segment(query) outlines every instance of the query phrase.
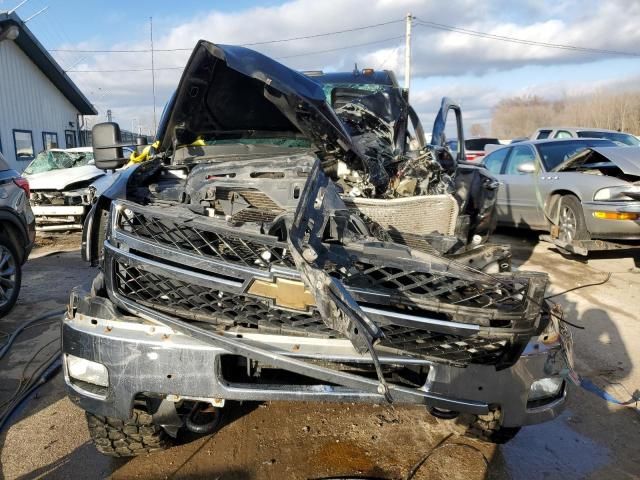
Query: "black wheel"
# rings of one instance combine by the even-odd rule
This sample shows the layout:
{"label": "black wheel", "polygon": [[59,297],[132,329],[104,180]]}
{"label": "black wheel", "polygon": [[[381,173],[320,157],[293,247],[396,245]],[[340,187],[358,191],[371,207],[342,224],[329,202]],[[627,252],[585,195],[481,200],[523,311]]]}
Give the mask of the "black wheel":
{"label": "black wheel", "polygon": [[21,271],[21,264],[15,248],[14,244],[4,236],[0,235],[0,318],[8,313],[16,303],[20,289],[22,272]]}
{"label": "black wheel", "polygon": [[103,454],[114,457],[129,457],[141,455],[163,450],[172,445],[172,439],[160,426],[153,423],[152,416],[141,410],[134,409],[133,417],[127,421],[108,417],[99,416],[86,412],[87,423],[91,437],[97,450]]}
{"label": "black wheel", "polygon": [[582,207],[578,198],[572,195],[565,195],[560,200],[560,208],[558,220],[558,226],[559,230],[558,235],[559,240],[567,243],[571,243],[575,240],[588,240],[590,237],[586,227]]}
{"label": "black wheel", "polygon": [[503,427],[501,424],[501,410],[496,410],[484,415],[461,415],[458,419],[457,423],[464,425],[465,429],[464,434],[469,437],[496,444],[503,444],[513,439],[521,429],[520,427]]}

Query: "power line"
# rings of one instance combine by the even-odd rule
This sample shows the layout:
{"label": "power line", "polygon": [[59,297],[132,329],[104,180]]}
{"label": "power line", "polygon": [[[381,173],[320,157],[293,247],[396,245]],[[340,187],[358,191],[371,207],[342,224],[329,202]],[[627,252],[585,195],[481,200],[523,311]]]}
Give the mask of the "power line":
{"label": "power line", "polygon": [[418,20],[416,25],[434,29],[444,30],[471,36],[525,45],[581,52],[601,54],[640,57],[640,53],[626,52],[614,50],[598,49],[573,45],[543,42],[495,34],[462,28],[444,24],[422,20]]}
{"label": "power line", "polygon": [[402,22],[404,21],[404,19],[401,19],[380,23],[359,27],[331,32],[325,33],[306,36],[296,37],[285,39],[257,42],[242,44],[242,46],[251,46],[285,42],[316,38],[321,37],[364,30],[366,29],[378,27],[392,24]]}
{"label": "power line", "polygon": [[396,37],[391,37],[374,41],[357,44],[352,44],[347,46],[309,52],[298,54],[283,56],[274,58],[278,59],[285,59],[305,56],[318,54],[331,52],[336,51],[364,46],[381,43],[404,38],[404,36],[394,36]]}
{"label": "power line", "polygon": [[[325,53],[371,45],[404,38],[404,36],[395,36],[388,38],[367,42],[328,49],[308,52],[278,57],[275,59],[286,59],[298,57],[308,56]],[[98,70],[68,70],[67,73],[106,73],[129,72],[142,72],[151,71],[151,68],[132,68],[130,69]],[[184,67],[158,67],[154,70],[179,70],[184,69]]]}
{"label": "power line", "polygon": [[[255,42],[240,44],[240,46],[253,46],[288,42],[322,37],[358,31],[387,25],[401,22],[405,19],[396,20],[336,31],[329,32],[311,35],[264,41]],[[50,49],[51,52],[64,52],[87,53],[149,53],[152,49],[125,49],[107,50],[63,49]],[[165,52],[188,51],[192,51],[193,47],[189,48],[154,49],[154,52]]]}
{"label": "power line", "polygon": [[[102,70],[67,70],[66,73],[108,73],[131,72],[147,72],[153,70],[150,68],[133,68],[129,69],[124,69]],[[154,69],[155,71],[162,70],[181,70],[185,67],[155,67]]]}

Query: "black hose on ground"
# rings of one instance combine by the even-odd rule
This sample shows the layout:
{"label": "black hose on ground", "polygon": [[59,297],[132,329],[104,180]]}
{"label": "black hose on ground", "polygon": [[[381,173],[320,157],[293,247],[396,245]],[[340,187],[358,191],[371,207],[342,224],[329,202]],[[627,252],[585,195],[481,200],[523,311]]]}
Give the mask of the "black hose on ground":
{"label": "black hose on ground", "polygon": [[61,356],[58,354],[53,357],[43,367],[44,370],[35,383],[34,383],[17,398],[13,400],[13,405],[6,410],[0,418],[0,433],[3,429],[7,424],[8,426],[10,420],[26,403],[32,394],[51,379],[55,374],[61,368],[62,364]]}
{"label": "black hose on ground", "polygon": [[5,343],[0,350],[0,361],[8,351],[15,340],[21,332],[31,325],[37,322],[56,316],[60,316],[64,314],[66,310],[60,310],[62,311],[51,312],[39,317],[29,320],[21,325],[13,332]]}

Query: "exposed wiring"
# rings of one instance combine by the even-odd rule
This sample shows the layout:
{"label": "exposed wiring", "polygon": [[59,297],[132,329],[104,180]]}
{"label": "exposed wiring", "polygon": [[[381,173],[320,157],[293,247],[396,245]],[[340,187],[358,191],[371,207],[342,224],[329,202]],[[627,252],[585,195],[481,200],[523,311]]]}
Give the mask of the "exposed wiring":
{"label": "exposed wiring", "polygon": [[[566,324],[578,329],[584,330],[585,327],[573,323],[569,321],[564,318],[564,312],[561,306],[548,300],[544,300],[547,304],[549,311],[550,315],[557,319],[559,321]],[[560,314],[554,312],[554,310],[559,310]]]}
{"label": "exposed wiring", "polygon": [[544,297],[546,301],[552,298],[564,295],[570,292],[589,287],[602,285],[606,283],[611,279],[612,273],[608,272],[604,280],[577,286],[545,297]]}
{"label": "exposed wiring", "polygon": [[487,468],[489,467],[489,461],[484,453],[478,448],[470,444],[457,442],[449,443],[445,443],[448,439],[452,437],[454,433],[450,433],[443,438],[424,455],[412,468],[407,475],[406,480],[412,480],[418,471],[435,452],[441,449],[449,447],[457,447],[466,448],[481,454],[484,463]]}
{"label": "exposed wiring", "polygon": [[29,320],[21,325],[11,334],[9,338],[5,343],[0,350],[0,360],[2,359],[21,332],[31,325],[37,322],[48,319],[55,316],[59,316],[64,314],[66,310],[57,311],[48,313],[42,316]]}

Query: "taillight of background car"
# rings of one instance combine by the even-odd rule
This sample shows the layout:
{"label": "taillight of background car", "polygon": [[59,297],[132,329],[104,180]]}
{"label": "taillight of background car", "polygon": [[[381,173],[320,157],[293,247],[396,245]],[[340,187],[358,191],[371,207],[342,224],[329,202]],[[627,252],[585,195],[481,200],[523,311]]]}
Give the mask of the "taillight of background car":
{"label": "taillight of background car", "polygon": [[469,161],[477,161],[482,159],[483,156],[484,158],[484,153],[466,153],[466,160]]}
{"label": "taillight of background car", "polygon": [[30,196],[30,188],[28,180],[22,177],[18,177],[13,180],[15,184],[25,192],[28,199]]}

